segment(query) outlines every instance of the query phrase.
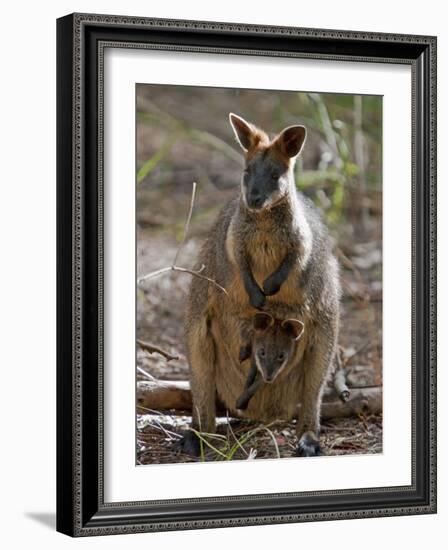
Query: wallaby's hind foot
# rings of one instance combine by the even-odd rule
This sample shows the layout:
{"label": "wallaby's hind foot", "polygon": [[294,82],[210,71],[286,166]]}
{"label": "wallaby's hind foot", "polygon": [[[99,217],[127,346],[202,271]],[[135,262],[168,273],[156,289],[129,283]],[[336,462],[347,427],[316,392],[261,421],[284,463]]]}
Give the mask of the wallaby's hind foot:
{"label": "wallaby's hind foot", "polygon": [[175,443],[175,450],[187,454],[191,456],[199,457],[201,453],[200,441],[196,434],[193,431],[189,430],[185,432],[185,435],[180,440]]}
{"label": "wallaby's hind foot", "polygon": [[314,432],[308,431],[310,432],[306,432],[300,437],[296,452],[296,456],[305,457],[320,456],[324,454],[321,447],[318,439]]}

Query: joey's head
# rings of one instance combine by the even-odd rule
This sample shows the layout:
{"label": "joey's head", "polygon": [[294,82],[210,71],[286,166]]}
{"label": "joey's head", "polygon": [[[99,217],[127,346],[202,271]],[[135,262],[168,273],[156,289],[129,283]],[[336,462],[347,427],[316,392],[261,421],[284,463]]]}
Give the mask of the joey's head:
{"label": "joey's head", "polygon": [[300,321],[296,319],[277,320],[267,313],[257,313],[253,319],[253,328],[252,353],[256,363],[257,368],[265,382],[269,383],[273,382],[280,373],[285,368],[294,352],[296,344],[303,334],[304,324]]}
{"label": "joey's head", "polygon": [[244,202],[247,208],[252,211],[261,211],[271,208],[281,201],[294,187],[294,176],[293,172],[295,160],[299,154],[305,141],[306,133],[305,127],[298,125],[288,127],[271,139],[265,132],[231,112],[229,118],[237,140],[245,154],[245,166],[241,183],[241,191]]}

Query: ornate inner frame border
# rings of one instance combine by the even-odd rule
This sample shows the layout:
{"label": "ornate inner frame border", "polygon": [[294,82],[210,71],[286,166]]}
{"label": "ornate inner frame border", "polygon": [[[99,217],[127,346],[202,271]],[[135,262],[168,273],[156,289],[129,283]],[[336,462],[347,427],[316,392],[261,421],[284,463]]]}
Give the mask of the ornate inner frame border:
{"label": "ornate inner frame border", "polygon": [[[58,20],[57,33],[57,159],[58,346],[57,355],[57,530],[72,536],[87,536],[164,530],[187,529],[431,513],[436,511],[436,43],[435,37],[174,20],[83,14],[73,14]],[[103,122],[104,51],[106,47],[301,58],[366,62],[409,64],[412,70],[412,482],[411,486],[171,500],[104,503],[103,478]]]}

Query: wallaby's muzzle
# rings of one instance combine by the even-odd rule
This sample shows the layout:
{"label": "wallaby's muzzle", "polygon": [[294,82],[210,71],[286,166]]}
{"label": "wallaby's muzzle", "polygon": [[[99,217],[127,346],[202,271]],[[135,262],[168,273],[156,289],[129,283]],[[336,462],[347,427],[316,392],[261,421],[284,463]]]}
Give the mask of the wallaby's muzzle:
{"label": "wallaby's muzzle", "polygon": [[251,192],[246,194],[246,198],[247,206],[252,209],[257,210],[262,208],[265,202],[265,197],[263,197],[260,193],[256,192]]}

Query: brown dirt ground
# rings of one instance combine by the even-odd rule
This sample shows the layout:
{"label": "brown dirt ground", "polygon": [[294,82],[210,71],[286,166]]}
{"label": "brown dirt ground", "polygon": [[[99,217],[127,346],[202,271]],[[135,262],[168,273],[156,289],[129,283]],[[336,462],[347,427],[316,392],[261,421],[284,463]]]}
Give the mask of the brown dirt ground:
{"label": "brown dirt ground", "polygon": [[[380,263],[375,259],[366,265],[356,259],[366,260],[378,247],[377,240],[342,249],[351,260],[344,260],[341,272],[344,294],[342,305],[340,345],[350,353],[357,352],[353,364],[367,366],[371,375],[369,383],[381,384],[381,353],[382,349],[381,316],[382,310],[380,276]],[[190,282],[190,274],[169,273],[146,282],[139,288],[137,314],[138,337],[179,356],[179,360],[167,362],[162,356],[137,350],[137,365],[157,379],[184,380],[188,378],[188,366],[183,335],[183,314],[185,300]],[[181,432],[189,427],[190,417],[157,413],[140,409],[137,413],[137,464],[185,462],[195,459],[175,451],[175,443]],[[382,453],[382,415],[337,419],[324,422],[322,428],[322,444],[327,455]],[[138,229],[138,271],[139,275],[170,265],[175,255],[182,230],[182,223],[173,226],[172,231],[159,230],[157,224],[142,223]],[[234,453],[233,459],[245,459],[254,455],[258,458],[288,457],[293,455],[295,445],[294,422],[278,422],[266,429],[261,429]],[[197,234],[186,243],[178,263],[186,267],[192,267],[203,236],[216,212],[211,210],[205,219],[193,219]],[[228,434],[227,440],[209,441],[216,447],[224,449],[256,428],[257,424],[232,418],[230,433],[224,421],[217,433]],[[206,446],[203,459],[208,460],[224,459]],[[188,206],[188,198],[184,197],[175,216],[180,219]],[[162,218],[169,216],[162,207],[159,211]],[[136,378],[145,379],[139,371]]]}

